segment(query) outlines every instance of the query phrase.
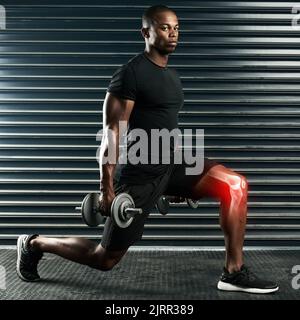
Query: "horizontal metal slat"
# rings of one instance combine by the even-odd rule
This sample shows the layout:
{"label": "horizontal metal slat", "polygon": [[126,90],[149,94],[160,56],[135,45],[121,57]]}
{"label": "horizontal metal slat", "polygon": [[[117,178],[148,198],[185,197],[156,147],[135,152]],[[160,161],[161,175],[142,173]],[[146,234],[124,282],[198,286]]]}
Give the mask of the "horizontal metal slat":
{"label": "horizontal metal slat", "polygon": [[[290,47],[294,49],[299,47],[297,40],[291,33],[290,36],[280,37],[268,37],[258,36],[254,37],[248,36],[222,37],[218,37],[218,35],[211,35],[210,37],[199,35],[195,37],[188,37],[183,35],[184,40],[180,40],[180,47],[198,46],[200,47],[204,45],[207,47],[213,46],[214,47],[218,46],[231,47],[244,47],[249,46],[258,47],[275,48],[285,48]],[[0,40],[4,48],[3,53],[10,50],[5,48],[12,44],[18,46],[17,49],[24,47],[27,48],[29,43],[32,47],[33,44],[58,44],[56,51],[61,51],[60,48],[67,52],[69,48],[67,45],[73,44],[75,45],[86,44],[87,48],[83,49],[91,48],[95,45],[99,44],[104,45],[109,45],[115,46],[118,42],[122,49],[122,45],[133,45],[133,49],[137,49],[137,45],[143,45],[145,41],[139,40],[139,32],[136,32],[136,37],[132,37],[127,40],[123,39],[127,37],[125,33],[122,40],[112,40],[113,37],[110,37],[110,40],[99,40],[99,36],[97,40],[75,40],[72,37],[71,40],[49,39],[38,40],[32,39],[24,40],[26,39],[6,39]],[[43,50],[32,50],[37,53],[40,51],[43,52],[51,51],[47,45]],[[58,45],[63,43],[67,44],[64,50],[63,47]],[[91,54],[94,50],[89,50]],[[15,54],[12,50],[10,54]],[[22,50],[26,52],[27,50]]]}
{"label": "horizontal metal slat", "polygon": [[[0,201],[0,206],[58,206],[56,207],[65,206],[71,206],[75,208],[76,206],[80,207],[81,203],[77,201],[21,201],[17,201]],[[257,202],[249,201],[249,207],[300,207],[300,202],[284,202],[280,201],[274,202],[263,202],[265,201]],[[219,203],[211,201],[212,202],[200,201],[198,209],[202,207],[210,206],[215,207],[219,207]],[[185,204],[178,203],[180,204],[176,204],[176,207],[189,207]]]}
{"label": "horizontal metal slat", "polygon": [[[143,235],[143,240],[149,240],[153,241],[162,240],[178,240],[182,241],[197,240],[201,241],[206,240],[221,240],[223,245],[224,235],[205,235],[201,236],[189,235],[156,235],[155,236],[149,235]],[[253,240],[251,241],[260,240],[274,241],[276,240],[280,241],[282,240],[291,241],[292,244],[295,240],[300,240],[300,235],[291,233],[287,235],[280,234],[276,234],[260,235],[246,235],[244,240]],[[49,237],[61,238],[72,237],[78,237],[78,235],[70,233],[68,234],[60,234],[54,233],[52,234],[46,233],[42,236]],[[11,240],[17,240],[20,234],[0,234],[0,240],[8,239]],[[96,235],[91,235],[90,233],[86,233],[81,235],[81,237],[99,241],[102,236],[98,234]]]}
{"label": "horizontal metal slat", "polygon": [[[23,196],[24,195],[62,195],[66,196],[71,195],[75,195],[79,194],[84,196],[85,195],[89,193],[96,192],[100,192],[96,189],[92,190],[50,190],[34,189],[30,190],[26,189],[27,190],[5,189],[1,189],[0,191],[0,195],[11,195],[15,196],[19,195]],[[298,191],[268,191],[270,190],[262,191],[253,191],[251,190],[247,193],[251,196],[260,197],[267,196],[282,197],[286,196],[287,197],[300,196],[300,192]]]}
{"label": "horizontal metal slat", "polygon": [[[293,115],[300,115],[300,110],[286,111],[276,111],[271,112],[265,111],[251,111],[247,112],[235,111],[237,112],[231,111],[220,111],[222,112],[214,111],[196,111],[193,110],[189,111],[179,111],[179,117],[190,116],[205,116],[224,117],[228,116],[229,117],[248,117],[252,116],[253,117],[257,116],[264,117],[271,116],[273,117],[278,115],[281,117],[287,117]],[[98,110],[37,110],[26,110],[0,109],[0,115],[9,115],[13,114],[20,115],[62,115],[98,115],[96,116],[102,115],[102,111]]]}
{"label": "horizontal metal slat", "polygon": [[[47,173],[56,172],[91,172],[98,173],[100,168],[88,168],[84,167],[80,168],[72,167],[35,167],[1,167],[0,172],[43,172]],[[232,170],[249,174],[276,174],[274,175],[283,174],[300,174],[300,168],[231,168]]]}
{"label": "horizontal metal slat", "polygon": [[[36,155],[32,156],[26,155],[0,155],[0,161],[5,161],[9,160],[14,161],[68,161],[91,161],[95,162],[95,157],[87,156],[46,156]],[[210,159],[222,162],[228,161],[235,162],[266,162],[293,162],[297,163],[300,162],[300,157],[295,157],[277,156],[267,157],[263,156],[257,157],[252,157],[246,156],[244,157],[210,157]]]}
{"label": "horizontal metal slat", "polygon": [[[61,218],[77,218],[82,219],[80,211],[80,207],[75,207],[76,210],[71,212],[63,212],[57,211],[53,212],[45,211],[41,212],[39,211],[35,212],[29,211],[16,212],[12,211],[10,212],[0,211],[0,218],[39,218],[52,218],[56,217]],[[154,211],[150,213],[149,219],[153,218],[154,219],[160,218],[163,219],[178,219],[176,218],[184,219],[191,218],[204,220],[209,219],[219,219],[219,212],[208,213],[206,212],[198,212],[198,210],[192,210],[188,208],[183,212],[177,212],[171,211],[165,216],[161,214]],[[250,219],[290,219],[300,219],[300,212],[290,212],[292,211],[284,212],[280,211],[275,211],[267,213],[265,212],[258,212],[252,211],[248,212],[247,217]],[[170,209],[174,211],[174,206]]]}
{"label": "horizontal metal slat", "polygon": [[[78,212],[40,212],[25,212],[27,211],[19,212],[5,212],[1,211],[0,218],[18,218],[33,219],[31,218],[46,219],[70,218],[82,219],[81,213],[80,213],[78,208]],[[183,219],[185,220],[189,218],[205,220],[209,220],[211,219],[215,220],[219,219],[219,213],[212,213],[210,214],[202,212],[198,213],[191,213],[187,212],[181,213],[177,213],[169,212],[166,217],[159,213],[155,213],[151,212],[148,218],[150,222],[153,219]],[[247,219],[267,219],[271,220],[278,219],[286,220],[295,219],[300,219],[300,214],[291,212],[286,213],[278,212],[272,212],[268,214],[249,212],[247,215]]]}
{"label": "horizontal metal slat", "polygon": [[[20,14],[26,12],[30,13],[33,11],[37,14],[44,14],[42,15],[59,13],[59,15],[69,13],[75,16],[82,14],[100,13],[104,13],[107,15],[113,13],[120,13],[121,10],[123,14],[136,16],[137,15],[147,7],[148,3],[138,3],[133,2],[133,5],[123,4],[118,3],[117,5],[107,5],[99,4],[89,5],[88,3],[79,5],[60,5],[62,4],[54,5],[37,5],[15,6],[14,4],[10,3],[6,6],[7,10],[10,14],[16,13]],[[245,2],[247,3],[239,2],[219,2],[213,1],[213,3],[200,1],[196,3],[191,1],[189,5],[187,2],[178,3],[177,1],[171,6],[178,14],[196,12],[197,8],[201,12],[231,12],[229,13],[238,12],[244,12],[248,13],[257,12],[283,12],[290,13],[290,7],[293,2],[279,2],[273,1],[273,3],[263,2]]]}
{"label": "horizontal metal slat", "polygon": [[[185,20],[181,25],[180,30],[180,35],[185,34],[201,34],[205,35],[210,34],[228,34],[239,35],[244,34],[256,36],[259,35],[285,36],[286,35],[291,36],[291,30],[294,36],[299,35],[299,30],[291,26],[293,25],[284,25],[280,26],[276,25],[228,25],[224,24],[206,25],[205,24],[199,25]],[[15,29],[11,27],[5,30],[3,36],[8,35],[24,35],[28,35],[28,31],[34,35],[43,34],[46,39],[48,34],[49,36],[57,34],[58,37],[61,33],[66,36],[71,33],[78,34],[82,34],[83,38],[87,34],[110,33],[124,33],[133,32],[139,33],[140,31],[136,26],[120,28],[121,27],[112,28],[107,25],[107,28],[96,27],[92,28],[86,28],[86,25],[77,25],[77,28],[71,28],[67,25],[63,28],[28,28],[24,23],[23,28]]]}
{"label": "horizontal metal slat", "polygon": [[[257,98],[256,95],[244,95],[238,98],[237,99],[234,95],[229,98],[225,96],[221,99],[212,98],[208,99],[205,96],[201,98],[195,99],[186,99],[186,105],[206,105],[210,104],[219,105],[228,105],[226,104],[235,105],[243,105],[241,104],[249,105],[254,104],[258,105],[273,106],[287,106],[294,105],[298,106],[300,103],[299,97],[295,96],[288,96],[278,95],[275,99],[274,96],[267,98]],[[19,103],[23,101],[25,104],[34,103],[34,104],[41,103],[55,103],[66,104],[71,103],[80,104],[84,103],[93,105],[96,103],[101,104],[105,100],[101,97],[97,98],[64,98],[63,96],[59,97],[57,94],[55,99],[51,97],[45,98],[41,97],[37,98],[31,98],[25,95],[26,89],[23,96],[19,98],[15,96],[11,97],[7,95],[2,94],[1,99],[1,103]]]}
{"label": "horizontal metal slat", "polygon": [[[266,140],[270,139],[279,140],[290,140],[288,139],[296,140],[300,139],[300,134],[284,134],[286,133],[278,134],[274,133],[264,134],[232,134],[234,133],[227,134],[221,133],[223,134],[213,134],[205,133],[205,140],[209,140],[213,139],[222,140],[222,139],[237,140],[244,139],[251,140],[255,139],[260,140]],[[33,138],[39,139],[46,138],[64,139],[92,138],[96,140],[96,133],[45,133],[40,132],[34,133],[35,132],[29,133],[22,133],[14,132],[16,133],[4,132],[0,132],[0,138],[26,138],[35,139]],[[186,134],[183,135],[187,137],[192,135]],[[191,136],[197,137],[196,133]],[[102,135],[97,135],[100,139],[101,136]],[[183,137],[182,134],[178,136]]]}
{"label": "horizontal metal slat", "polygon": [[[72,41],[82,41],[82,39],[92,41],[96,41],[108,39],[113,40],[118,40],[121,38],[128,41],[133,40],[140,40],[140,30],[137,28],[110,28],[76,29],[65,28],[57,29],[53,28],[49,29],[44,29],[40,28],[30,29],[25,26],[21,29],[10,28],[0,33],[0,41],[21,41],[19,43],[31,41],[60,41],[64,39]],[[285,36],[287,38],[299,36],[299,31],[291,25],[289,26],[248,26],[216,25],[202,25],[202,29],[192,29],[187,23],[183,23],[180,29],[180,40],[184,40],[188,41],[209,35],[214,37],[222,35],[226,37],[230,36],[239,37],[246,36],[254,38],[255,37],[265,37],[269,36],[277,38]],[[118,54],[117,52],[113,52],[114,56]],[[172,56],[177,54],[176,51]]]}
{"label": "horizontal metal slat", "polygon": [[[267,72],[265,71],[275,72],[273,71],[291,70],[291,72],[296,72],[300,70],[300,65],[298,65],[297,61],[293,61],[293,63],[288,61],[284,62],[280,61],[272,63],[274,61],[257,61],[245,63],[241,63],[235,62],[229,60],[227,61],[217,61],[214,63],[209,62],[211,61],[206,61],[202,64],[192,65],[174,65],[170,64],[169,66],[177,69],[181,72],[189,72],[192,70],[198,69],[198,71],[202,71],[206,70],[217,71],[223,70],[224,71],[237,71],[243,68],[246,72],[249,71],[262,71]],[[63,63],[65,62],[57,63],[39,63],[31,62],[33,63],[15,62],[11,61],[10,63],[2,61],[0,56],[1,68],[22,68],[24,69],[29,67],[34,68],[41,68],[49,70],[54,67],[56,68],[67,69],[71,68],[80,70],[85,69],[87,73],[93,71],[87,69],[111,69],[112,74],[120,65],[118,64],[116,65],[96,63]],[[68,62],[71,58],[67,58]]]}
{"label": "horizontal metal slat", "polygon": [[[200,128],[221,126],[224,127],[242,127],[242,128],[246,127],[255,128],[259,127],[268,128],[292,128],[290,127],[296,128],[300,127],[300,122],[271,122],[273,123],[267,122],[254,122],[250,123],[241,121],[239,122],[213,122],[209,123],[201,122],[179,122],[179,126]],[[0,126],[88,126],[98,128],[99,131],[102,128],[99,126],[100,122],[79,122],[71,121],[67,122],[63,121],[57,121],[53,122],[47,121],[42,121],[38,122],[32,121],[0,121]]]}
{"label": "horizontal metal slat", "polygon": [[[3,74],[0,74],[0,79],[4,80],[6,79],[11,80],[18,79],[30,79],[37,80],[42,79],[51,81],[56,80],[61,81],[67,79],[71,81],[88,80],[98,80],[109,81],[116,67],[111,67],[111,74],[109,69],[100,70],[88,68],[75,68],[75,70],[71,70],[67,67],[65,68],[61,67],[56,69],[56,74],[52,74],[54,73],[53,69],[45,67],[46,68],[35,68],[31,70],[31,74],[26,73],[26,68],[17,66],[14,70],[8,67],[0,66],[0,70]],[[271,71],[259,72],[253,71],[253,72],[237,70],[234,71],[220,72],[212,70],[208,72],[204,70],[200,74],[192,73],[192,70],[181,70],[181,79],[183,82],[188,81],[196,81],[200,82],[215,81],[247,81],[251,81],[255,80],[259,82],[266,81],[284,81],[285,83],[294,81],[298,83],[300,77],[300,73],[296,71],[287,73],[283,71],[279,73],[275,73]],[[102,71],[100,75],[100,71]]]}
{"label": "horizontal metal slat", "polygon": [[[0,184],[27,184],[25,183],[34,184],[39,184],[43,183],[52,184],[99,184],[99,180],[87,179],[33,179],[0,179]],[[288,179],[262,179],[256,180],[252,179],[248,179],[249,183],[253,185],[297,185],[300,183],[300,179],[294,179],[296,180]]]}
{"label": "horizontal metal slat", "polygon": [[[88,0],[83,4],[81,0],[72,0],[71,5],[69,0],[52,0],[49,4],[48,2],[42,3],[38,3],[34,0],[27,0],[25,6],[23,0],[2,0],[2,3],[9,8],[21,9],[25,7],[27,8],[68,8],[72,9],[73,7],[78,8],[86,7],[91,8],[97,7],[100,8],[112,8],[116,9],[130,6],[130,8],[145,8],[149,6],[148,1],[141,1],[137,4],[135,0],[127,0],[126,5],[118,0],[102,0],[100,5],[98,0]],[[296,2],[282,1],[262,1],[260,2],[256,1],[252,2],[220,1],[198,1],[198,2],[186,0],[175,0],[173,4],[172,8],[192,9],[199,8],[213,8],[215,7],[224,9],[228,8],[233,9],[241,9],[246,8],[247,10],[251,8],[263,9],[284,8],[293,6]]]}
{"label": "horizontal metal slat", "polygon": [[[264,145],[238,145],[232,146],[216,145],[212,146],[206,145],[205,148],[207,150],[213,150],[218,151],[227,150],[234,151],[238,150],[248,152],[253,151],[251,150],[258,151],[270,152],[277,151],[300,151],[300,145],[272,145],[268,146]],[[0,149],[8,150],[6,149],[33,150],[42,150],[48,149],[55,150],[61,149],[68,150],[78,150],[82,149],[89,150],[97,150],[100,146],[100,144],[94,145],[74,145],[68,144],[70,145],[64,144],[59,145],[41,144],[33,144],[29,145],[23,144],[0,144]],[[190,146],[185,146],[182,150],[190,150],[193,148]],[[202,147],[195,147],[194,145],[193,150],[202,150]],[[120,148],[121,150],[124,148]]]}
{"label": "horizontal metal slat", "polygon": [[[258,24],[266,22],[276,22],[282,24],[290,20],[293,16],[292,12],[284,13],[215,13],[213,8],[210,12],[203,12],[202,10],[199,12],[193,10],[186,15],[180,15],[180,22],[189,21],[193,21],[199,23],[215,22],[222,21],[222,23],[229,21],[232,23],[246,24],[252,22]],[[85,16],[78,12],[77,16],[72,14],[73,10],[68,12],[61,12],[58,10],[55,11],[55,15],[48,15],[46,10],[44,15],[39,14],[36,10],[30,10],[26,16],[21,12],[19,15],[15,13],[9,15],[11,21],[19,19],[42,20],[76,20],[79,22],[86,20],[95,20],[124,21],[132,21],[136,22],[135,25],[140,22],[140,16],[143,12],[139,10],[139,14],[132,14],[132,16],[128,16],[126,11],[120,11],[118,7],[115,12],[119,15],[96,15],[89,14]],[[121,17],[120,13],[124,13]]]}
{"label": "horizontal metal slat", "polygon": [[[218,94],[247,94],[255,94],[254,97],[262,93],[267,94],[271,93],[282,94],[292,94],[296,96],[299,94],[300,85],[275,85],[273,84],[268,86],[266,85],[260,85],[255,87],[254,85],[245,85],[242,89],[242,85],[238,86],[237,84],[225,87],[225,85],[219,86],[215,85],[215,88],[201,87],[198,84],[196,88],[183,88],[183,91],[187,94],[191,93],[204,94],[211,94],[209,93]],[[73,91],[85,93],[90,93],[97,92],[99,95],[106,92],[106,88],[98,87],[65,87],[52,87],[48,86],[40,87],[18,87],[1,85],[0,93],[9,93],[10,91],[17,92],[24,92],[28,91],[34,93],[35,91],[40,92],[50,92],[69,93]],[[80,112],[84,112],[83,110]],[[298,111],[294,111],[295,113]]]}
{"label": "horizontal metal slat", "polygon": [[[27,228],[34,229],[59,229],[68,228],[69,230],[78,229],[89,228],[85,225],[83,223],[79,224],[66,224],[58,223],[52,224],[42,223],[38,224],[32,223],[17,223],[19,224],[11,223],[1,223],[0,228],[1,229]],[[215,230],[219,231],[221,227],[217,224],[178,224],[180,225],[172,224],[154,224],[154,225],[147,223],[145,226],[145,230],[174,230],[178,229],[187,231],[192,230]],[[248,224],[246,227],[247,230],[296,230],[300,230],[300,225],[293,224],[271,225],[254,225]],[[103,224],[100,224],[98,228],[101,229],[103,228]]]}

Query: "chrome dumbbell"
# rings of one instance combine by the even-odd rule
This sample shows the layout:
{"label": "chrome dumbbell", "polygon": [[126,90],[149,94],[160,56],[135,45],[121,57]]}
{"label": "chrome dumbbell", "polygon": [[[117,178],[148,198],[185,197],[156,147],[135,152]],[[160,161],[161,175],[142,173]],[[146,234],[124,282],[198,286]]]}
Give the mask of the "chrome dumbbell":
{"label": "chrome dumbbell", "polygon": [[[115,197],[112,203],[110,210],[110,216],[116,225],[122,228],[126,228],[132,223],[134,216],[141,214],[143,212],[141,208],[135,208],[135,204],[132,197],[126,193],[121,193]],[[88,226],[95,227],[104,222],[106,216],[102,215],[99,206],[99,193],[91,193],[86,195],[82,202],[81,211],[82,217],[84,221]]]}

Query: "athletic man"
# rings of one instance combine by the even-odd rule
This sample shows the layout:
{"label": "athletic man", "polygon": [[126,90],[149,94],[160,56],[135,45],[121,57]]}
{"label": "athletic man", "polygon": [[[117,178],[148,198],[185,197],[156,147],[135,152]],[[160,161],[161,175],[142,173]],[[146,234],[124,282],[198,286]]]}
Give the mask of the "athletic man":
{"label": "athletic man", "polygon": [[[180,80],[175,70],[167,66],[169,54],[174,52],[178,41],[179,27],[177,16],[173,10],[164,6],[152,6],[144,12],[141,31],[145,41],[145,50],[131,59],[114,73],[107,91],[103,107],[103,122],[104,138],[101,145],[100,160],[100,188],[101,194],[100,203],[101,209],[106,216],[115,195],[121,192],[128,192],[133,198],[137,207],[142,207],[144,214],[134,218],[133,223],[126,229],[118,228],[109,217],[106,221],[101,244],[97,245],[93,242],[82,238],[48,238],[37,235],[24,235],[19,237],[18,244],[17,273],[24,281],[36,281],[40,279],[36,268],[44,252],[53,253],[70,260],[104,271],[111,270],[121,259],[130,247],[142,237],[145,220],[160,195],[165,194],[180,197],[198,199],[204,197],[210,197],[220,200],[220,224],[224,234],[226,251],[225,266],[217,287],[221,290],[261,293],[270,293],[278,290],[278,284],[260,279],[244,265],[242,252],[247,214],[247,181],[245,177],[213,161],[205,159],[203,172],[197,175],[187,175],[185,170],[188,165],[186,163],[178,164],[151,163],[147,164],[116,164],[103,161],[109,150],[115,150],[118,157],[119,143],[119,124],[121,120],[128,123],[128,134],[138,127],[148,133],[153,129],[166,129],[170,131],[178,127],[178,113],[183,105],[183,94]],[[115,134],[116,139],[107,139],[108,128]],[[177,150],[174,143],[170,145],[171,155]],[[128,149],[133,145],[129,138]]]}

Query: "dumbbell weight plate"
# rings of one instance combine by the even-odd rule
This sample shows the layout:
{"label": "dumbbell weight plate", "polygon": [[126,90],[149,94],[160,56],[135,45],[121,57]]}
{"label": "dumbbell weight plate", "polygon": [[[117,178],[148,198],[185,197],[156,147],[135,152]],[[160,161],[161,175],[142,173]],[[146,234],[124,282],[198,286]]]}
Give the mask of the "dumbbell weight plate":
{"label": "dumbbell weight plate", "polygon": [[82,202],[82,204],[81,211],[83,220],[87,225],[91,227],[95,227],[104,222],[105,218],[105,217],[100,214],[97,210],[99,198],[99,194],[97,193],[91,193],[86,195]]}
{"label": "dumbbell weight plate", "polygon": [[186,201],[189,207],[193,209],[194,209],[198,208],[199,204],[200,203],[196,200],[188,199],[186,199]]}
{"label": "dumbbell weight plate", "polygon": [[133,199],[129,194],[125,193],[121,193],[115,197],[112,203],[111,210],[111,217],[116,224],[121,228],[127,228],[132,222],[134,217],[130,217],[128,220],[127,218],[123,216],[122,212],[124,212],[126,208],[134,208],[135,206]]}

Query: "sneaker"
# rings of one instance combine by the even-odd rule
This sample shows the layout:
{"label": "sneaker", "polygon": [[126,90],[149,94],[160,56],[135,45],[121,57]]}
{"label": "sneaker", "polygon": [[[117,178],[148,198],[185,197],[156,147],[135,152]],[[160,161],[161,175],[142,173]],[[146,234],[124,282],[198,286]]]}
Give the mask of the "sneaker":
{"label": "sneaker", "polygon": [[233,273],[229,273],[225,267],[224,271],[217,285],[218,290],[231,291],[239,291],[251,293],[271,293],[276,291],[280,288],[276,283],[258,278],[253,272],[248,269],[244,264],[239,271]]}
{"label": "sneaker", "polygon": [[31,249],[28,242],[39,235],[22,235],[18,237],[17,246],[17,263],[16,268],[18,276],[23,280],[32,282],[41,280],[39,274],[38,276],[37,267],[38,263],[42,257],[43,253],[39,251]]}

